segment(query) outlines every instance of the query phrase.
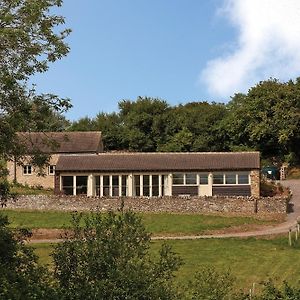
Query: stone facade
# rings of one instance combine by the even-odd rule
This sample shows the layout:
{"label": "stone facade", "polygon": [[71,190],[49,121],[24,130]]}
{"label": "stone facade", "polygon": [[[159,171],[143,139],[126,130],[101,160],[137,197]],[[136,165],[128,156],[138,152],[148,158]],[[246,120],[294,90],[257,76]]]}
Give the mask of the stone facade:
{"label": "stone facade", "polygon": [[251,190],[251,195],[254,197],[260,197],[260,170],[253,170],[250,172]]}
{"label": "stone facade", "polygon": [[124,209],[131,209],[138,212],[158,212],[181,213],[235,213],[241,215],[258,214],[286,214],[289,197],[256,198],[252,197],[170,197],[146,198],[139,198],[135,197],[127,198],[103,198],[76,196],[61,196],[57,195],[49,196],[37,195],[39,196],[20,196],[16,202],[10,201],[7,204],[7,208],[16,209],[31,209],[50,210],[81,211],[97,209],[101,211],[116,210],[120,208],[123,200]]}
{"label": "stone facade", "polygon": [[[53,189],[54,187],[54,174],[49,174],[48,166],[44,168],[44,174],[45,175],[41,176],[38,175],[38,171],[33,168],[31,174],[24,174],[23,166],[18,165],[17,164],[15,168],[15,164],[13,161],[9,161],[8,163],[7,161],[7,167],[9,172],[8,179],[11,182],[16,181],[16,182],[24,185],[35,186],[41,186],[44,188],[49,189]],[[51,165],[56,166],[59,155],[57,154],[53,154],[50,158],[49,165]],[[29,164],[30,157],[25,157],[24,160],[24,165]]]}

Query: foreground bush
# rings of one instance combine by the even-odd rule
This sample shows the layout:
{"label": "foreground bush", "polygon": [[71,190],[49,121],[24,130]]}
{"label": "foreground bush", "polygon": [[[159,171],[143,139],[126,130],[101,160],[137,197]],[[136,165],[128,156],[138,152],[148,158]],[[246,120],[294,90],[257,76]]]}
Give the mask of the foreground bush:
{"label": "foreground bush", "polygon": [[140,217],[131,211],[116,213],[111,212],[107,214],[95,213],[85,217],[83,228],[81,224],[82,215],[74,214],[72,222],[72,233],[67,235],[64,242],[57,245],[53,253],[55,269],[55,276],[62,299],[178,299],[176,289],[173,283],[174,273],[182,262],[171,250],[169,246],[163,245],[156,260],[149,256],[150,236],[145,230]]}

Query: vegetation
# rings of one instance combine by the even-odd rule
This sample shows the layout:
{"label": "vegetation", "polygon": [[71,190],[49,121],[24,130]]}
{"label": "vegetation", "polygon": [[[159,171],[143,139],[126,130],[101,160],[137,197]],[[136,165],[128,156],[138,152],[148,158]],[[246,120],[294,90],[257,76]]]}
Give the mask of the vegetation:
{"label": "vegetation", "polygon": [[[260,293],[264,287],[263,282],[268,280],[268,278],[272,278],[274,283],[278,286],[285,281],[293,286],[297,286],[299,282],[300,274],[298,263],[300,259],[299,244],[292,247],[288,246],[288,237],[286,236],[270,238],[252,238],[238,239],[234,238],[224,239],[179,240],[166,241],[166,243],[182,258],[183,264],[177,273],[175,280],[177,284],[185,287],[189,286],[190,282],[196,280],[195,276],[195,272],[199,271],[206,272],[212,271],[223,276],[227,273],[232,279],[233,290],[237,292],[241,289],[248,292],[255,282],[256,294]],[[50,255],[53,248],[51,244],[34,244],[35,251],[40,258],[39,262],[54,265]],[[150,249],[151,255],[155,256],[163,242],[161,241],[152,241]]]}
{"label": "vegetation", "polygon": [[[59,114],[70,107],[69,99],[63,99],[53,94],[38,94],[33,86],[28,84],[34,74],[47,71],[50,64],[67,55],[69,48],[64,40],[70,33],[69,29],[59,30],[64,23],[64,18],[53,13],[54,8],[62,6],[62,0],[0,0],[0,26],[1,30],[0,39],[0,152],[0,160],[17,159],[21,164],[23,155],[26,151],[16,136],[17,131],[46,131],[63,129],[63,118]],[[42,166],[48,160],[47,155],[42,155],[37,149],[33,151],[32,165]],[[5,169],[2,165],[0,175],[4,176]]]}
{"label": "vegetation", "polygon": [[172,107],[164,100],[146,97],[138,97],[136,101],[124,100],[119,103],[119,111],[110,114],[100,113],[94,118],[83,118],[73,122],[69,130],[101,130],[103,134],[104,144],[107,150],[156,151],[225,151],[256,150],[261,151],[263,158],[274,163],[288,162],[292,165],[299,162],[300,156],[298,144],[300,143],[300,100],[299,96],[300,78],[295,81],[281,82],[275,79],[264,81],[251,88],[247,94],[235,94],[227,105],[211,102],[193,102]]}
{"label": "vegetation", "polygon": [[[154,213],[140,213],[139,215],[142,219],[145,226],[148,231],[155,235],[193,235],[202,234],[208,231],[215,230],[220,230],[236,226],[238,225],[242,231],[243,226],[247,227],[253,225],[275,224],[277,220],[271,220],[259,219],[252,217],[233,217],[214,215],[184,214]],[[71,228],[71,212],[55,211],[34,211],[12,210],[5,210],[3,213],[9,217],[11,224],[10,226],[14,228],[22,227],[39,228]],[[90,213],[85,212],[84,215],[89,215]]]}

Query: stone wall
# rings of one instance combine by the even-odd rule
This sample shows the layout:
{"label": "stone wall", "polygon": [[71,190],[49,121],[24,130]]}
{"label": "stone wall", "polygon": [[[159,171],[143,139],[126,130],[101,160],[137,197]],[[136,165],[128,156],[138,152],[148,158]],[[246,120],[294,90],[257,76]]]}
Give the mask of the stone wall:
{"label": "stone wall", "polygon": [[260,197],[260,170],[253,170],[250,172],[251,184],[251,195],[254,197]]}
{"label": "stone wall", "polygon": [[180,197],[144,198],[113,198],[109,199],[105,198],[64,196],[52,195],[54,196],[45,196],[40,195],[36,196],[20,196],[16,202],[10,201],[7,204],[7,208],[20,209],[60,210],[71,211],[75,210],[80,211],[98,209],[101,211],[116,210],[120,208],[123,200],[125,209],[131,209],[140,212],[161,212],[184,213],[228,213],[247,214],[260,213],[264,214],[281,213],[286,213],[288,201],[288,197],[274,198],[232,197],[188,197],[184,198]]}

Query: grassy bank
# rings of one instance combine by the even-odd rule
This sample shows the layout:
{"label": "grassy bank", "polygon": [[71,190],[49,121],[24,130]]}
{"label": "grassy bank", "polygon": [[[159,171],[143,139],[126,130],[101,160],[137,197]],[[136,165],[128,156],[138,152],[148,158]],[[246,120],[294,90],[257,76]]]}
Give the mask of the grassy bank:
{"label": "grassy bank", "polygon": [[[256,284],[271,277],[281,283],[284,279],[293,284],[297,284],[300,277],[300,253],[299,248],[293,248],[288,246],[286,237],[271,239],[257,239],[253,238],[243,239],[210,239],[198,240],[166,241],[172,245],[174,251],[180,255],[183,259],[184,263],[177,275],[178,282],[187,282],[200,265],[205,265],[209,266],[213,265],[219,270],[225,271],[229,269],[236,278],[236,288],[249,289],[255,281]],[[34,246],[40,258],[41,263],[51,263],[51,259],[49,256],[51,249],[51,244],[38,244]],[[153,241],[151,244],[151,252],[156,254],[163,241]]]}
{"label": "grassy bank", "polygon": [[[231,227],[247,227],[255,225],[267,225],[276,223],[276,220],[264,220],[251,217],[230,217],[215,215],[183,214],[157,213],[145,213],[140,214],[146,227],[146,229],[156,235],[188,235],[201,234],[213,230],[222,230]],[[8,216],[12,227],[45,228],[70,228],[71,212],[56,211],[31,211],[9,210],[5,210],[2,212]]]}

